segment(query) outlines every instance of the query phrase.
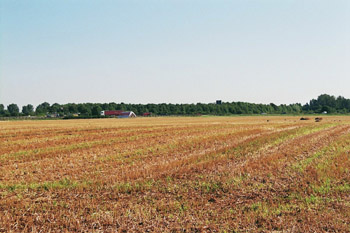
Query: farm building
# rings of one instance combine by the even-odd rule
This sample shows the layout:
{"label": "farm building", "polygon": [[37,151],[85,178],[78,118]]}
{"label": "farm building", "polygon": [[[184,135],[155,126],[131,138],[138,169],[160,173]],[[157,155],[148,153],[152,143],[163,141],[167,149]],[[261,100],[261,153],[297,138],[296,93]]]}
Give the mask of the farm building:
{"label": "farm building", "polygon": [[135,113],[131,111],[115,110],[107,110],[105,111],[101,111],[101,116],[108,116],[120,118],[125,118],[136,117],[136,114]]}

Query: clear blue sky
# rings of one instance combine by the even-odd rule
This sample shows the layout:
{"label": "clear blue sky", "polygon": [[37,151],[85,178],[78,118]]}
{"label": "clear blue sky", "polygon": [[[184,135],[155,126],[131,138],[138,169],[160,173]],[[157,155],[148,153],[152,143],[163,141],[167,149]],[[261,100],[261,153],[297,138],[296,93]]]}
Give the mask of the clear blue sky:
{"label": "clear blue sky", "polygon": [[51,103],[86,102],[164,103],[206,103],[221,99],[225,101],[243,101],[259,103],[304,103],[324,93],[350,98],[350,0],[141,0],[91,0],[0,0],[0,104],[16,103],[21,106],[30,103],[36,105],[47,100]]}

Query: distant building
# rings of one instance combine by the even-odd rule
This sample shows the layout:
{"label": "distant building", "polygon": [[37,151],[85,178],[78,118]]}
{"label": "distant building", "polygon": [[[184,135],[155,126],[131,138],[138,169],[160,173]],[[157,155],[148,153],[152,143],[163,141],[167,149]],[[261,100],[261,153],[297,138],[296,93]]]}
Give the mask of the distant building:
{"label": "distant building", "polygon": [[49,118],[56,118],[60,117],[60,114],[56,113],[50,113],[52,114],[47,114],[46,117]]}
{"label": "distant building", "polygon": [[222,103],[222,100],[216,100],[216,104],[219,105],[223,104]]}
{"label": "distant building", "polygon": [[131,111],[115,110],[104,110],[106,111],[101,111],[101,116],[107,116],[121,118],[125,118],[136,117],[136,114],[135,113]]}
{"label": "distant building", "polygon": [[328,112],[327,111],[323,111],[322,114],[327,114]]}

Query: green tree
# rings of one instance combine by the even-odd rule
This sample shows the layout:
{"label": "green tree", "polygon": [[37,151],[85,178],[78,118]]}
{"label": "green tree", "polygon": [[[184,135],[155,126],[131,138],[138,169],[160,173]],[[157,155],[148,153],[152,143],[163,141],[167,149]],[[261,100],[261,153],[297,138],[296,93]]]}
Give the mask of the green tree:
{"label": "green tree", "polygon": [[3,104],[0,104],[0,116],[4,116],[5,114],[5,108]]}
{"label": "green tree", "polygon": [[78,109],[79,113],[83,116],[91,116],[92,112],[91,114],[91,110],[87,104],[78,104]]}
{"label": "green tree", "polygon": [[39,115],[43,115],[49,112],[50,112],[50,104],[47,102],[45,102],[37,106],[36,110],[36,114]]}
{"label": "green tree", "polygon": [[323,94],[319,96],[317,100],[319,104],[323,107],[325,106],[333,108],[337,107],[336,106],[336,100],[334,96],[331,96],[327,94]]}
{"label": "green tree", "polygon": [[92,115],[95,116],[100,116],[101,110],[102,112],[102,107],[99,105],[95,105],[94,107],[93,105],[92,111]]}
{"label": "green tree", "polygon": [[11,116],[18,116],[19,114],[19,106],[18,108],[17,104],[11,104],[7,106],[7,110],[8,110]]}
{"label": "green tree", "polygon": [[78,109],[76,104],[72,103],[68,104],[67,103],[69,113],[72,114],[78,113]]}
{"label": "green tree", "polygon": [[55,103],[49,108],[49,112],[52,113],[59,113],[63,112],[63,109],[61,105],[57,103]]}
{"label": "green tree", "polygon": [[22,107],[22,111],[23,115],[29,116],[27,115],[33,115],[34,113],[34,109],[33,105],[29,104],[27,105]]}

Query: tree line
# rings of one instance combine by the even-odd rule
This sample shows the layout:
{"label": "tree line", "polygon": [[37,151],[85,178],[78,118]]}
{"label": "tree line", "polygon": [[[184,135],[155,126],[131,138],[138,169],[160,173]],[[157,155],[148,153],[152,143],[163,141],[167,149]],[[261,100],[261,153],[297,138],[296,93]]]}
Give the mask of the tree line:
{"label": "tree line", "polygon": [[149,112],[153,115],[165,116],[168,115],[186,115],[190,116],[197,115],[221,115],[244,114],[290,114],[313,113],[321,113],[325,111],[328,113],[336,113],[345,114],[350,112],[350,100],[341,96],[337,97],[326,94],[321,94],[317,99],[313,99],[304,105],[299,103],[286,105],[284,104],[279,105],[273,104],[258,104],[243,102],[224,102],[220,104],[211,103],[207,104],[200,103],[194,104],[145,104],[105,103],[75,103],[61,104],[55,103],[51,105],[47,102],[41,103],[35,108],[30,104],[23,106],[21,111],[17,104],[11,104],[6,107],[0,103],[0,117],[32,116],[44,116],[67,117],[100,117],[101,110],[118,110],[133,111],[137,115],[142,115]]}

